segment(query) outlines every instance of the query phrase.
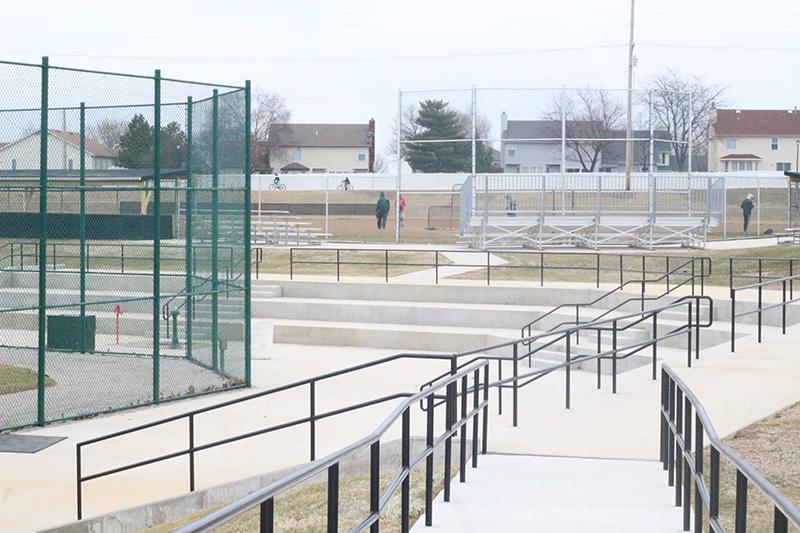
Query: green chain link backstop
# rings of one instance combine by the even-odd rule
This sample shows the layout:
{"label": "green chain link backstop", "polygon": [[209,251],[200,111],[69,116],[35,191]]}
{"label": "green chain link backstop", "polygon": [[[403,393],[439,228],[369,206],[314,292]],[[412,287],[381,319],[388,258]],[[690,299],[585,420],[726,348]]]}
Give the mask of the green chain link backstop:
{"label": "green chain link backstop", "polygon": [[41,65],[0,61],[0,255],[0,430],[62,420],[250,385],[250,84],[241,87],[168,79],[157,70],[152,77],[57,67],[44,58]]}

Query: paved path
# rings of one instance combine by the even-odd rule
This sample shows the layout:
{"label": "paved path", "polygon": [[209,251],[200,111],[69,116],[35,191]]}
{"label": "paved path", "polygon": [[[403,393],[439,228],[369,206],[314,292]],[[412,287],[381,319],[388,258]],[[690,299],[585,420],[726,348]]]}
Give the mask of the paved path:
{"label": "paved path", "polygon": [[[439,255],[450,261],[452,265],[441,264],[438,270],[439,280],[449,277],[485,269],[487,261],[487,256],[486,252],[474,251],[442,251]],[[432,268],[391,277],[393,281],[417,283],[428,283],[435,282],[436,278],[437,270]],[[507,264],[506,260],[496,255],[492,254],[488,258],[492,266],[497,266]]]}
{"label": "paved path", "polygon": [[445,503],[441,494],[434,500],[432,528],[424,526],[424,515],[412,528],[412,532],[473,533],[482,532],[525,533],[533,531],[540,533],[586,532],[619,533],[636,532],[663,533],[680,531],[682,523],[681,509],[673,506],[674,490],[668,487],[665,473],[658,462],[502,455],[480,456],[478,469],[469,469],[466,484],[453,483],[451,502]]}

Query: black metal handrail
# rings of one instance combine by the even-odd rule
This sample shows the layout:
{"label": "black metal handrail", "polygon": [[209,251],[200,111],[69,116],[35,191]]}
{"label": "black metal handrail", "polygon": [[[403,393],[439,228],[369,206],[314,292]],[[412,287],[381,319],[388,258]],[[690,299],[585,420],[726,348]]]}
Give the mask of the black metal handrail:
{"label": "black metal handrail", "polygon": [[[782,257],[731,257],[729,260],[729,288],[733,289],[737,280],[745,280],[749,283],[754,280],[760,282],[765,280],[778,279],[785,277],[793,277],[796,271],[795,263],[800,263],[800,258]],[[767,263],[777,264],[779,270],[777,274],[768,270],[765,273],[764,264]],[[789,285],[790,297],[793,297],[793,283]],[[753,271],[752,266],[755,262],[755,271]]]}
{"label": "black metal handrail", "polygon": [[[565,321],[549,329],[556,329],[564,325],[580,323],[580,309],[584,308],[593,307],[605,299],[621,291],[628,285],[641,285],[641,290],[640,296],[630,298],[607,310],[594,320],[601,319],[630,303],[637,301],[641,303],[641,309],[644,310],[644,302],[657,300],[672,293],[677,289],[690,283],[692,288],[692,295],[695,295],[695,286],[697,278],[699,277],[701,288],[701,294],[704,294],[704,279],[711,274],[711,262],[710,258],[701,257],[701,258],[692,257],[690,260],[656,278],[651,279],[629,280],[610,290],[589,302],[561,304],[543,314],[521,328],[521,337],[527,337],[531,335],[535,326],[544,319],[564,309],[575,309],[576,320],[573,322]],[[645,298],[646,284],[657,284],[665,280],[667,281],[666,290],[656,297]],[[691,268],[690,277],[675,285],[670,286],[669,279],[685,269],[689,264]],[[695,263],[700,260],[700,274],[696,274]],[[704,269],[707,262],[708,272]]]}
{"label": "black metal handrail", "polygon": [[[196,409],[83,441],[76,444],[76,460],[77,514],[79,520],[83,515],[82,483],[181,456],[189,456],[189,491],[195,491],[195,474],[194,453],[200,449],[207,449],[301,424],[309,424],[309,456],[312,461],[316,458],[316,439],[315,431],[316,421],[323,417],[323,413],[317,414],[316,403],[316,387],[317,383],[346,374],[404,359],[450,360],[453,356],[436,354],[401,353],[294,382],[201,408]],[[195,416],[238,404],[306,386],[309,387],[309,416],[283,424],[262,428],[256,431],[200,446],[195,446]],[[187,447],[178,451],[87,475],[82,474],[83,447],[181,420],[188,421]],[[387,399],[365,404],[360,404],[354,408],[366,407]],[[339,410],[324,417],[332,416],[346,411]]]}
{"label": "black metal handrail", "polygon": [[[773,530],[777,533],[787,533],[789,523],[800,529],[800,511],[772,484],[744,459],[726,445],[719,437],[702,404],[691,390],[669,366],[664,364],[662,368],[660,411],[660,458],[664,470],[668,471],[668,484],[675,487],[675,506],[683,506],[683,530],[688,531],[691,526],[692,504],[691,498],[694,491],[694,532],[703,531],[704,514],[708,520],[709,531],[724,533],[725,529],[720,521],[720,459],[723,458],[736,469],[735,509],[735,532],[747,532],[747,500],[748,484],[752,483],[766,496],[773,508]],[[703,439],[707,434],[708,440],[709,465],[708,484],[704,472],[704,457],[707,449]]]}
{"label": "black metal handrail", "polygon": [[[595,286],[599,288],[603,273],[613,272],[617,275],[620,285],[624,283],[625,272],[636,272],[643,279],[649,274],[663,274],[670,271],[670,261],[687,259],[683,256],[613,254],[593,252],[553,252],[506,250],[486,250],[482,251],[458,249],[435,250],[427,249],[340,248],[324,248],[311,249],[305,248],[289,248],[289,269],[290,279],[294,279],[294,269],[296,265],[328,265],[336,268],[336,280],[340,282],[342,266],[383,266],[385,283],[389,281],[389,268],[409,266],[430,268],[434,270],[435,284],[439,283],[439,270],[446,267],[466,267],[486,270],[486,284],[491,286],[492,270],[527,270],[538,273],[539,284],[544,287],[546,271],[568,271],[579,272],[590,271],[594,273]],[[531,256],[539,258],[539,263],[530,265],[491,264],[491,255],[499,253],[507,255]],[[440,255],[445,253],[452,254],[486,254],[486,262],[476,263],[460,263],[440,260]],[[573,257],[577,259],[594,258],[594,266],[546,264],[545,259],[551,257]],[[407,262],[390,260],[390,256],[404,253],[429,254],[433,255],[433,261],[413,261]],[[383,261],[342,260],[342,252],[350,253],[383,254]],[[294,258],[296,253],[312,252],[316,258],[323,252],[335,252],[335,260],[302,260]],[[647,265],[647,260],[664,260],[667,269],[656,270]],[[625,258],[637,259],[637,268],[626,268]],[[615,267],[603,266],[602,258],[615,258]],[[707,260],[710,266],[710,258],[694,258]],[[706,276],[700,278],[702,284]]]}
{"label": "black metal handrail", "polygon": [[[762,343],[762,316],[763,312],[780,307],[782,311],[781,326],[782,334],[786,335],[787,311],[787,305],[800,301],[800,297],[794,299],[789,288],[789,299],[787,299],[787,284],[790,288],[795,280],[800,280],[800,274],[788,277],[768,279],[744,286],[735,287],[731,286],[730,291],[731,317],[731,334],[730,338],[731,352],[735,352],[736,328],[736,319],[753,314],[757,314],[757,335],[758,343]],[[757,305],[755,309],[736,312],[737,292],[757,289]],[[773,285],[781,285],[781,302],[773,303],[765,306],[763,302],[763,288]]]}
{"label": "black metal handrail", "polygon": [[[657,355],[658,343],[681,334],[687,334],[687,366],[692,367],[692,352],[695,359],[699,359],[700,345],[700,330],[713,326],[713,300],[707,296],[686,296],[666,305],[612,318],[574,325],[568,328],[543,332],[528,338],[460,353],[457,357],[463,357],[480,354],[481,358],[498,360],[498,375],[502,380],[502,363],[511,361],[512,365],[512,385],[505,388],[517,389],[528,383],[516,384],[522,378],[518,372],[518,360],[527,358],[529,369],[532,365],[532,359],[537,354],[560,342],[565,341],[566,382],[566,396],[565,407],[570,409],[570,366],[596,359],[597,388],[601,389],[601,360],[612,360],[612,393],[617,393],[617,363],[652,346],[652,379],[656,381]],[[604,331],[611,333],[612,347],[604,352],[599,341],[595,354],[572,355],[572,336],[576,338],[583,331],[596,331],[599,339]],[[652,319],[652,337],[638,343],[620,346],[617,334]],[[687,322],[662,334],[658,334],[658,314],[687,306]],[[441,374],[424,383],[423,387],[428,386],[476,360],[476,358],[451,367],[450,372]],[[493,356],[483,353],[504,347],[511,347],[513,351],[512,357]],[[701,301],[707,302],[709,309],[707,321],[701,323],[699,310]],[[555,365],[531,374],[541,377],[561,368],[565,365]],[[513,389],[513,426],[517,425],[518,412],[517,403],[517,391]],[[498,400],[498,414],[502,414],[502,394]],[[528,347],[528,352],[519,352],[519,346]],[[538,341],[545,340],[541,345]]]}
{"label": "black metal handrail", "polygon": [[[312,462],[316,457],[316,424],[318,420],[384,402],[404,395],[399,393],[368,401],[324,413],[316,413],[316,383],[401,359],[412,359],[450,361],[450,371],[446,376],[452,376],[465,366],[475,363],[476,355],[481,354],[479,359],[497,360],[500,365],[509,358],[485,353],[513,346],[513,375],[503,381],[501,366],[498,373],[499,381],[488,385],[498,388],[498,398],[501,405],[503,388],[512,388],[513,425],[518,426],[518,391],[521,379],[533,377],[535,373],[519,375],[519,360],[530,355],[518,349],[526,339],[517,339],[474,350],[449,355],[437,354],[401,353],[324,374],[169,417],[84,441],[76,444],[76,477],[78,518],[82,518],[82,483],[182,456],[189,456],[189,491],[195,490],[195,470],[194,457],[196,452],[307,423],[309,430],[309,457]],[[309,387],[309,416],[201,445],[195,445],[195,416],[205,413],[300,387]],[[558,368],[566,368],[566,408],[570,407],[571,388],[570,371],[573,365],[586,361],[589,357],[572,358],[569,347],[569,337],[582,331],[595,331],[600,328],[624,330],[637,322],[620,327],[616,321],[637,318],[644,319],[656,316],[662,312],[687,306],[687,323],[661,335],[654,328],[654,338],[639,345],[619,348],[615,345],[613,350],[590,355],[594,358],[605,358],[614,360],[632,355],[623,353],[624,349],[640,351],[652,345],[655,359],[658,342],[682,334],[687,334],[687,359],[690,367],[694,347],[695,358],[699,358],[699,330],[711,324],[702,324],[692,310],[699,308],[700,299],[711,301],[707,296],[688,296],[679,301],[645,311],[587,324],[579,324],[562,330],[537,334],[534,338],[567,339],[568,345],[565,363]],[[188,421],[188,447],[169,453],[86,475],[82,470],[83,447],[180,420]],[[459,359],[471,356],[473,360],[459,366]],[[613,392],[616,392],[616,365],[614,365]],[[539,371],[540,377],[551,373],[554,369]]]}
{"label": "black metal handrail", "polygon": [[[181,533],[207,532],[258,506],[260,511],[259,532],[274,532],[274,497],[319,474],[327,473],[327,531],[338,531],[339,483],[339,465],[362,449],[370,447],[370,467],[369,514],[350,531],[358,532],[366,530],[377,531],[380,514],[396,491],[401,489],[401,531],[408,532],[410,525],[410,471],[425,460],[426,466],[425,497],[425,525],[432,526],[433,478],[433,453],[441,444],[445,445],[445,501],[449,501],[450,465],[450,453],[453,438],[460,435],[460,482],[466,481],[466,452],[468,425],[472,421],[472,467],[477,468],[479,436],[479,416],[483,413],[483,425],[481,435],[485,436],[488,429],[488,395],[479,398],[479,391],[488,391],[488,361],[478,361],[436,384],[409,396],[384,419],[374,431],[346,447],[306,466],[178,530]],[[379,481],[380,471],[380,441],[398,420],[402,423],[401,450],[401,470],[381,494]],[[411,409],[418,402],[427,402],[428,408],[426,415],[426,447],[412,459],[410,423]],[[447,387],[446,404],[446,423],[444,433],[434,436],[434,408],[435,392]],[[467,408],[468,396],[471,391],[473,400],[471,410]],[[468,378],[473,377],[474,385],[470,390]],[[483,369],[483,388],[479,386]],[[481,452],[486,454],[485,439]],[[459,416],[457,406],[459,398],[461,408]]]}

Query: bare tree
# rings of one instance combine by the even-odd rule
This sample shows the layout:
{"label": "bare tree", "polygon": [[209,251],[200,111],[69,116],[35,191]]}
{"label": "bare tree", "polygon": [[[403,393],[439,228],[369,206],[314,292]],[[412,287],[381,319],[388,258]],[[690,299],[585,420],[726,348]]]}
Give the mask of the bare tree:
{"label": "bare tree", "polygon": [[[708,144],[708,135],[711,110],[723,103],[725,87],[709,84],[700,76],[682,74],[671,69],[663,73],[655,75],[648,79],[644,86],[648,92],[642,95],[643,104],[649,105],[652,96],[653,118],[656,128],[665,130],[673,143],[676,161],[678,169],[686,169],[688,162],[688,142],[691,137],[694,162],[693,167],[700,164],[701,155],[706,153]],[[690,101],[692,111],[690,120]]]}
{"label": "bare tree", "polygon": [[254,167],[266,167],[269,163],[269,153],[270,145],[275,143],[276,139],[270,137],[270,132],[273,124],[280,123],[287,123],[292,115],[286,106],[284,99],[279,94],[272,92],[258,92],[254,97],[253,110],[251,118],[252,138],[252,159]]}
{"label": "bare tree", "polygon": [[122,136],[127,130],[128,124],[124,121],[109,119],[104,119],[89,128],[88,135],[109,148],[114,148],[119,147]]}
{"label": "bare tree", "polygon": [[562,105],[561,95],[554,97],[549,110],[545,114],[545,118],[554,121],[552,137],[561,137],[561,128],[562,106],[566,121],[566,147],[578,162],[584,172],[592,172],[596,170],[601,161],[602,152],[613,141],[609,140],[624,126],[625,111],[622,102],[614,98],[609,91],[587,88],[568,92]]}
{"label": "bare tree", "polygon": [[381,154],[377,154],[374,161],[373,168],[373,173],[388,173],[388,164],[385,158]]}
{"label": "bare tree", "polygon": [[[403,109],[402,118],[401,139],[415,138],[422,130],[416,120],[418,112],[418,106],[415,104],[409,104]],[[396,160],[397,144],[397,116],[392,120],[392,127],[389,141],[385,149],[385,153]],[[405,157],[406,153],[406,149],[405,145],[401,145],[401,157]]]}

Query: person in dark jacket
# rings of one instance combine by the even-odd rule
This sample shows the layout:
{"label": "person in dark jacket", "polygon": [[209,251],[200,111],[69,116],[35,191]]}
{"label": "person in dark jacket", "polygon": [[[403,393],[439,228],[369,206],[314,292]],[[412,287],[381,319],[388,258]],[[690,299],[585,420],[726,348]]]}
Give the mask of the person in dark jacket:
{"label": "person in dark jacket", "polygon": [[741,207],[743,215],[743,227],[744,233],[747,233],[748,227],[752,212],[755,207],[752,194],[748,194],[741,204]]}
{"label": "person in dark jacket", "polygon": [[390,209],[390,203],[383,192],[381,192],[378,200],[376,206],[376,211],[377,225],[378,229],[385,229],[388,216]]}

